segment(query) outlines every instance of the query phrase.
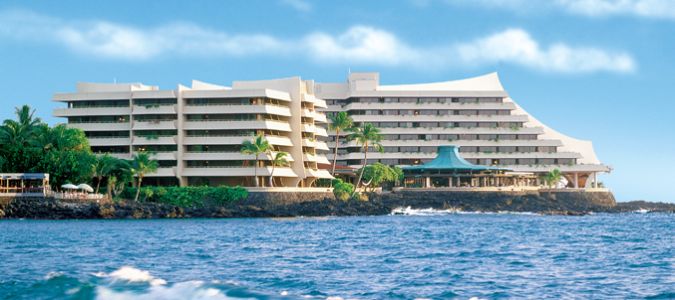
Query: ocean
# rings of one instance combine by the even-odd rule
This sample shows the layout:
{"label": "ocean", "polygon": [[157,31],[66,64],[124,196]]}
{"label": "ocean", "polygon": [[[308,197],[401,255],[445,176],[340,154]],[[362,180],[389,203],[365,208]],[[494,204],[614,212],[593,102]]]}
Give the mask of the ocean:
{"label": "ocean", "polygon": [[500,214],[465,213],[424,210],[401,210],[402,215],[367,217],[343,217],[264,219],[87,220],[0,220],[0,299],[454,299],[627,299],[675,299],[675,214],[598,214],[578,217],[504,213]]}

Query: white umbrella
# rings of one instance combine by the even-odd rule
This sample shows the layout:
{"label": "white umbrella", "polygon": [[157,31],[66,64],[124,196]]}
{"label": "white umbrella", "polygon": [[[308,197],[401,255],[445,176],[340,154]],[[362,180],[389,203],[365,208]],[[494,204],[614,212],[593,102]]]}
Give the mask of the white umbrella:
{"label": "white umbrella", "polygon": [[94,190],[90,185],[82,183],[77,186],[77,188],[85,191],[90,193],[94,192]]}
{"label": "white umbrella", "polygon": [[65,184],[61,186],[61,188],[66,189],[78,189],[78,186],[76,186],[72,184]]}

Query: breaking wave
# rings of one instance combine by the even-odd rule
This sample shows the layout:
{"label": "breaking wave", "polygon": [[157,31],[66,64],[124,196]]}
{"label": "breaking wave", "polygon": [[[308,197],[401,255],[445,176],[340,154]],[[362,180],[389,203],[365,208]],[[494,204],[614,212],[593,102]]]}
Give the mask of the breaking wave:
{"label": "breaking wave", "polygon": [[[29,286],[14,286],[15,290],[6,290],[0,293],[0,298],[7,299],[75,299],[122,300],[172,300],[195,299],[218,300],[241,299],[289,299],[288,291],[283,291],[276,295],[269,295],[264,293],[253,291],[245,287],[228,282],[224,283],[217,281],[206,282],[198,280],[170,283],[163,279],[155,277],[147,271],[128,266],[124,266],[110,273],[97,272],[86,278],[77,278],[66,275],[60,272],[51,272],[44,276],[44,280],[34,283]],[[307,298],[299,296],[295,298]]]}
{"label": "breaking wave", "polygon": [[407,207],[400,207],[393,209],[390,215],[422,216],[436,216],[440,215],[461,214],[506,214],[529,215],[541,215],[533,212],[525,212],[503,211],[494,212],[472,211],[464,211],[458,208],[438,209],[430,208],[418,209],[414,209],[409,206]]}

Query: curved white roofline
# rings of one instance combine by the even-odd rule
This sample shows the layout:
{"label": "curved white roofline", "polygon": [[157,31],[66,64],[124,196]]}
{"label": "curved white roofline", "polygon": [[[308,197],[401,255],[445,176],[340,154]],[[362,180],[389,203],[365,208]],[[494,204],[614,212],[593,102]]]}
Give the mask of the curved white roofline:
{"label": "curved white roofline", "polygon": [[409,91],[413,90],[436,91],[505,91],[501,83],[497,72],[493,72],[491,73],[475,77],[457,80],[440,82],[414,84],[392,85],[379,85],[377,88],[378,91]]}

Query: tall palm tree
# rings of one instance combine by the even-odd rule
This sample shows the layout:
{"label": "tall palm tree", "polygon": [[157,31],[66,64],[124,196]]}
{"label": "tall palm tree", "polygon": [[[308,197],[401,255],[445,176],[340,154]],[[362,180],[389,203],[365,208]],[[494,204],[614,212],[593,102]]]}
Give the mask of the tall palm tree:
{"label": "tall palm tree", "polygon": [[96,157],[96,159],[93,170],[93,175],[97,180],[96,188],[95,189],[95,193],[99,194],[100,184],[103,178],[107,178],[112,174],[115,169],[119,167],[118,159],[109,155],[110,154],[105,154],[102,156]]}
{"label": "tall palm tree", "polygon": [[9,119],[5,120],[0,128],[0,144],[11,145],[18,147],[22,147],[27,146],[30,141],[33,137],[37,128],[42,122],[40,118],[34,118],[35,110],[30,108],[28,105],[22,105],[24,106],[15,108],[15,113],[17,117],[17,120],[13,120]]}
{"label": "tall palm tree", "polygon": [[272,164],[272,170],[269,179],[269,186],[273,188],[273,178],[276,165],[277,166],[285,166],[289,165],[289,161],[287,159],[288,153],[286,152],[276,152],[272,158],[271,160]]}
{"label": "tall palm tree", "polygon": [[353,127],[350,134],[348,136],[348,140],[355,140],[359,146],[360,144],[364,151],[364,162],[356,184],[357,189],[361,183],[363,173],[367,164],[367,160],[368,148],[372,147],[378,151],[383,153],[383,149],[381,144],[382,136],[379,129],[370,123],[365,123],[360,127]]}
{"label": "tall palm tree", "polygon": [[335,131],[335,150],[332,165],[332,170],[331,175],[335,175],[336,162],[338,151],[339,141],[340,135],[340,131],[344,131],[350,129],[353,125],[353,120],[346,112],[342,111],[330,117],[330,123],[329,128]]}
{"label": "tall palm tree", "polygon": [[146,174],[155,172],[158,169],[159,165],[157,161],[150,158],[149,153],[141,152],[134,155],[131,165],[131,170],[133,174],[137,176],[137,189],[135,197],[135,201],[138,201],[139,196],[143,178]]}
{"label": "tall palm tree", "polygon": [[257,175],[257,170],[259,166],[259,157],[260,155],[268,152],[271,148],[269,143],[263,135],[259,134],[252,140],[245,140],[242,144],[241,149],[241,153],[249,155],[255,155],[254,176],[255,187],[259,187],[259,183]]}

